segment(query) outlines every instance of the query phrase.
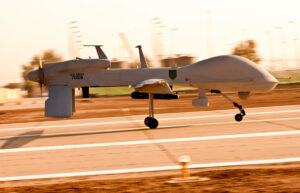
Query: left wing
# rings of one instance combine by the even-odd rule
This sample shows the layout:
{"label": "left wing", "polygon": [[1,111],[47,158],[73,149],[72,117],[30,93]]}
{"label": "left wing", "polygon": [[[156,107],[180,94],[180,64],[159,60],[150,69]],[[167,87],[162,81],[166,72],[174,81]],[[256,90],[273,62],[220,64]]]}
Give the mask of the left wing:
{"label": "left wing", "polygon": [[165,94],[171,94],[172,92],[172,91],[167,81],[163,79],[147,79],[136,85],[134,87],[137,91],[142,92],[148,93]]}

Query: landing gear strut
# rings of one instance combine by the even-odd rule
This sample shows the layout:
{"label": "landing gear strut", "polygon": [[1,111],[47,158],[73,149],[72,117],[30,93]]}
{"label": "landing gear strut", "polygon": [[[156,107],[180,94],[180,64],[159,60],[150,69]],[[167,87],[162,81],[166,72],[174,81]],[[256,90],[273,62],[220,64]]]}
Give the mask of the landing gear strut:
{"label": "landing gear strut", "polygon": [[234,107],[238,108],[240,112],[241,113],[236,114],[235,116],[235,120],[239,122],[242,121],[243,117],[244,116],[246,115],[245,111],[242,106],[243,105],[240,105],[232,100],[220,91],[216,90],[211,90],[211,93],[216,93],[221,95],[230,102],[234,105]]}
{"label": "landing gear strut", "polygon": [[152,129],[157,128],[158,124],[158,122],[154,117],[154,109],[153,98],[153,94],[151,93],[149,93],[149,116],[145,118],[144,122],[146,126],[147,126]]}

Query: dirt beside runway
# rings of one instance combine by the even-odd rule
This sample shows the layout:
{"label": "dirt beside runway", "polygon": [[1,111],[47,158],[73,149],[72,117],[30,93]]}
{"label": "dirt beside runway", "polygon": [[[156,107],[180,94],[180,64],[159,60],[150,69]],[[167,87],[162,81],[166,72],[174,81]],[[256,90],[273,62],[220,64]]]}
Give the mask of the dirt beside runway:
{"label": "dirt beside runway", "polygon": [[[80,98],[76,99],[76,112],[70,119],[93,118],[119,116],[146,114],[148,113],[148,100],[142,99],[131,99],[130,96],[123,96],[121,97],[108,97],[84,99]],[[247,108],[252,107],[274,106],[287,105],[300,105],[300,85],[284,85],[273,91],[265,93],[252,93],[248,100],[240,100],[236,94],[232,93],[228,93],[228,96],[243,106],[247,113]],[[187,93],[183,94],[179,94],[179,100],[155,100],[155,113],[170,113],[185,112],[230,109],[234,108],[233,105],[226,100],[222,96],[215,94],[208,94],[210,105],[208,108],[194,107],[192,105],[192,100],[197,98],[197,93]],[[50,118],[44,117],[44,108],[31,108],[33,109],[12,110],[0,111],[0,124],[12,123],[31,122],[62,120],[57,118]]]}
{"label": "dirt beside runway", "polygon": [[135,178],[108,180],[97,180],[65,183],[44,185],[26,186],[4,188],[0,188],[0,192],[28,192],[32,193],[39,192],[107,192],[180,192],[231,192],[235,193],[246,192],[270,192],[274,193],[285,192],[300,192],[300,167],[288,167],[288,168],[242,169],[232,169],[211,171],[207,171],[193,174],[192,176],[207,177],[211,180],[201,182],[197,182],[176,184],[165,183],[172,178],[179,176],[170,176],[172,175],[153,177]]}
{"label": "dirt beside runway", "polygon": [[[221,169],[194,173],[193,176],[207,177],[211,179],[204,182],[199,182],[180,184],[166,184],[167,181],[174,177],[179,176],[170,175],[134,178],[129,175],[129,178],[107,180],[97,180],[103,178],[97,175],[97,179],[87,177],[73,178],[67,180],[63,178],[55,182],[45,179],[42,183],[30,181],[18,182],[6,188],[0,188],[0,192],[300,192],[300,165],[289,165],[282,168],[278,166],[252,169],[234,169]],[[76,114],[70,119],[91,118],[95,118],[113,116],[147,114],[148,110],[148,100],[134,100],[127,96],[121,97],[110,97],[83,99],[76,99]],[[252,107],[274,106],[287,105],[300,105],[300,86],[284,86],[270,92],[264,93],[252,93],[249,99],[245,101],[240,100],[236,94],[228,93],[228,96],[237,102],[243,105],[247,113],[247,108]],[[197,98],[197,93],[189,93],[185,94],[180,94],[179,100],[155,100],[155,113],[168,113],[231,109],[234,107],[221,96],[214,94],[208,94],[208,98],[210,102],[210,107],[206,108],[193,107],[191,104],[193,99]],[[54,118],[44,118],[44,108],[34,108],[30,109],[0,111],[0,124],[11,123],[32,122],[62,120]]]}

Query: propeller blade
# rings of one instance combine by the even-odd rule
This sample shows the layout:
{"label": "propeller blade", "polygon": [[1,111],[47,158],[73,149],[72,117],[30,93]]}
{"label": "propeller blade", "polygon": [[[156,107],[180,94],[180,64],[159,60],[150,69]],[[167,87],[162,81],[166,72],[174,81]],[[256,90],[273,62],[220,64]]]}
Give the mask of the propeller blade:
{"label": "propeller blade", "polygon": [[41,55],[40,53],[39,64],[39,83],[41,96],[42,99],[42,87],[44,83],[44,73],[43,64],[41,56]]}
{"label": "propeller blade", "polygon": [[39,69],[42,69],[43,67],[41,55],[40,54],[39,63]]}
{"label": "propeller blade", "polygon": [[40,82],[39,86],[40,84],[40,88],[41,98],[43,98],[42,91],[42,83]]}

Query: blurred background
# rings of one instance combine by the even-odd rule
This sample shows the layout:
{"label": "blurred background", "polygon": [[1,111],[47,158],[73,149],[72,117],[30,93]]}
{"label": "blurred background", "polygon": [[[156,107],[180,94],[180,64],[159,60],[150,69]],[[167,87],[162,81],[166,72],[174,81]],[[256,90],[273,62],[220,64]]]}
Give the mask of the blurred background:
{"label": "blurred background", "polygon": [[[39,88],[31,82],[22,79],[27,72],[37,68],[40,56],[44,62],[67,60],[79,57],[84,58],[97,57],[94,48],[82,46],[86,44],[99,44],[104,45],[103,49],[111,61],[113,68],[136,68],[138,61],[138,55],[135,46],[141,44],[149,64],[153,67],[162,67],[183,66],[196,61],[223,54],[233,54],[247,57],[270,71],[281,83],[300,82],[300,41],[299,36],[300,14],[299,9],[300,1],[294,0],[277,1],[265,0],[229,0],[225,1],[215,0],[187,0],[183,1],[171,0],[160,1],[156,0],[130,0],[126,1],[118,0],[105,1],[99,0],[53,0],[49,1],[29,0],[25,1],[11,0],[0,0],[0,51],[1,55],[0,76],[0,98],[8,92],[16,92],[24,95],[39,96]],[[15,88],[19,91],[6,91]]]}

